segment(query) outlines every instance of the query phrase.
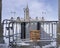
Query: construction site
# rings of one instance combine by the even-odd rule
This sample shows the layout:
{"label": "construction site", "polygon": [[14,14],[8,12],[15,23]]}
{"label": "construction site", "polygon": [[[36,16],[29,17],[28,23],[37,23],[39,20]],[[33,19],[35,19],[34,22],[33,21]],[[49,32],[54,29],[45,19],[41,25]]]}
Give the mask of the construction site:
{"label": "construction site", "polygon": [[[24,10],[24,17],[22,20],[20,17],[16,17],[16,19],[14,19],[14,17],[9,18],[11,19],[6,19],[2,20],[2,0],[0,0],[0,48],[59,48],[60,44],[60,7],[59,5],[58,18],[58,22],[57,20],[55,21],[46,21],[44,17],[41,17],[40,20],[37,16],[35,19],[31,18],[29,14],[30,14],[29,9],[29,7],[27,3],[26,8],[24,8],[23,12]],[[59,1],[60,3],[60,0]]]}

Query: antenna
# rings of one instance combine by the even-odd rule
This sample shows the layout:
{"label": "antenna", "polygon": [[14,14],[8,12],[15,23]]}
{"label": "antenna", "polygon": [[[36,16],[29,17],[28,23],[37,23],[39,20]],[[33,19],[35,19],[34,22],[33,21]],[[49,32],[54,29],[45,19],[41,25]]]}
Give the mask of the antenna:
{"label": "antenna", "polygon": [[26,4],[28,8],[28,0],[26,0]]}
{"label": "antenna", "polygon": [[15,11],[14,11],[12,11],[9,13],[13,14],[14,18],[16,13]]}

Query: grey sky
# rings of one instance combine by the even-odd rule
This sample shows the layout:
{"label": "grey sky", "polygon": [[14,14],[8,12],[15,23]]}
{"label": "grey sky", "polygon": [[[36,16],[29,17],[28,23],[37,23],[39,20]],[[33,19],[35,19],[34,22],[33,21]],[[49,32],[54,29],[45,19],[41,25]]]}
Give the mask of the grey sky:
{"label": "grey sky", "polygon": [[[23,8],[25,8],[27,4],[27,2],[30,10],[30,16],[33,18],[37,17],[35,16],[42,17],[42,16],[45,17],[46,20],[57,20],[58,18],[58,1],[56,0],[3,0],[2,3],[3,4],[2,9],[2,13],[3,19],[10,18],[12,16],[15,18],[19,16],[19,17],[23,18],[24,17],[24,13]],[[13,13],[10,12],[16,12],[15,17]],[[42,13],[43,12],[45,13]]]}

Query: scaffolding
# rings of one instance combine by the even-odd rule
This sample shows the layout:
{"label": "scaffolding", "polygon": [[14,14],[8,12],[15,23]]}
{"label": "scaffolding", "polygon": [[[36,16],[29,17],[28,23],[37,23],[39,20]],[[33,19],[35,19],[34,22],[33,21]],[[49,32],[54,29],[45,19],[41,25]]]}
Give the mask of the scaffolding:
{"label": "scaffolding", "polygon": [[[32,46],[33,46],[34,43],[41,47],[42,48],[42,46],[44,46],[50,44],[52,42],[56,42],[57,34],[57,27],[58,21],[19,21],[6,19],[4,20],[3,21],[3,25],[4,33],[4,37],[9,39],[9,46],[15,45],[16,47],[17,45],[21,46],[21,43],[26,43],[29,47],[29,45]],[[41,31],[40,34],[40,40],[39,40],[35,42],[30,40],[30,30],[40,30]],[[32,28],[32,26],[33,26],[33,27]],[[28,30],[28,31],[27,32],[27,30]]]}

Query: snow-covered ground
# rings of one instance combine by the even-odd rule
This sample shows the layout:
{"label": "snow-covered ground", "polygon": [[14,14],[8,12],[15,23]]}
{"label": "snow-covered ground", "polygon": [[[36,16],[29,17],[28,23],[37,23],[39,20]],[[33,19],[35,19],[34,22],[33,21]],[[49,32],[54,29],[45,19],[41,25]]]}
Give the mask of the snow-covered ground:
{"label": "snow-covered ground", "polygon": [[[47,48],[52,47],[56,48],[56,42],[52,42],[52,43],[48,45],[42,46],[42,48]],[[6,44],[0,44],[0,48],[8,48],[8,45]],[[31,44],[21,43],[20,44],[20,45],[25,46],[29,46]],[[40,46],[36,45],[38,46],[34,46],[32,47],[39,48],[40,48]],[[59,46],[59,48],[60,48],[60,47]]]}

